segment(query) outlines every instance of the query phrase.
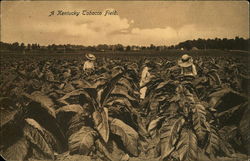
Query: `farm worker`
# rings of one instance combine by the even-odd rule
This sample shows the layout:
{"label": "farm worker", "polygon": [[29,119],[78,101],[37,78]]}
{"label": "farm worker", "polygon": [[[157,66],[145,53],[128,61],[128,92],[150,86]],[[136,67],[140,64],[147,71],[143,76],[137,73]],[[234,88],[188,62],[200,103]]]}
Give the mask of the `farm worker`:
{"label": "farm worker", "polygon": [[89,71],[94,70],[95,66],[94,67],[94,63],[96,59],[96,57],[92,54],[89,53],[84,56],[88,59],[88,60],[84,62],[83,69],[85,71],[91,70]]}
{"label": "farm worker", "polygon": [[194,64],[193,65],[193,61],[192,57],[187,54],[184,54],[178,62],[178,64],[181,68],[181,75],[185,77],[186,76],[188,76],[195,77],[197,74],[196,68]]}
{"label": "farm worker", "polygon": [[151,74],[149,73],[149,69],[151,68],[148,60],[146,60],[143,66],[143,69],[141,74],[140,87],[140,98],[143,99],[145,98],[146,93],[147,89],[146,85],[151,79]]}
{"label": "farm worker", "polygon": [[63,73],[63,78],[66,80],[70,78],[71,76],[71,69],[66,69]]}
{"label": "farm worker", "polygon": [[44,66],[42,72],[44,77],[46,81],[52,82],[55,81],[54,76],[54,75],[50,69],[50,64],[51,66],[50,62],[47,61]]}

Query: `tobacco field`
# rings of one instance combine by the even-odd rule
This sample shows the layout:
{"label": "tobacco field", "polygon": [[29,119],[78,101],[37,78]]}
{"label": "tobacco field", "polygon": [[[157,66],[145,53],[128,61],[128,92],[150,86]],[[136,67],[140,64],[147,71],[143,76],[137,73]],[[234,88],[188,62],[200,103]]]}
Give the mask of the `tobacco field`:
{"label": "tobacco field", "polygon": [[[184,81],[179,76],[180,70],[172,70],[180,56],[118,56],[97,56],[95,72],[89,73],[82,72],[82,64],[85,59],[84,55],[75,55],[71,56],[65,55],[58,56],[40,55],[33,56],[3,55],[0,63],[1,73],[0,77],[1,139],[0,145],[1,155],[7,160],[33,161],[38,160],[68,160],[81,161],[85,160],[108,161],[232,161],[246,161],[249,157],[250,134],[249,127],[250,111],[248,105],[248,85],[250,77],[248,70],[247,56],[216,56],[194,55],[193,59],[197,69],[198,75],[194,81]],[[154,68],[149,72],[153,75],[151,81],[147,84],[148,88],[145,99],[140,100],[140,89],[139,85],[143,63],[146,59],[153,63]]]}

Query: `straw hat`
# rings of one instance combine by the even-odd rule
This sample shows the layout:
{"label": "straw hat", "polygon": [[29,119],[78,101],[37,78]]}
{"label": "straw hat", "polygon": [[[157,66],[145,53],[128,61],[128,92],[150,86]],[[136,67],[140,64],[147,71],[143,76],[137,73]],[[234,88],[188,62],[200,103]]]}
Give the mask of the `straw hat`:
{"label": "straw hat", "polygon": [[47,65],[50,65],[50,62],[48,61],[44,63]]}
{"label": "straw hat", "polygon": [[187,54],[184,54],[178,62],[178,65],[182,67],[187,67],[192,65],[193,63],[192,57]]}
{"label": "straw hat", "polygon": [[92,54],[89,53],[85,55],[87,59],[92,60],[92,61],[96,60],[96,57]]}

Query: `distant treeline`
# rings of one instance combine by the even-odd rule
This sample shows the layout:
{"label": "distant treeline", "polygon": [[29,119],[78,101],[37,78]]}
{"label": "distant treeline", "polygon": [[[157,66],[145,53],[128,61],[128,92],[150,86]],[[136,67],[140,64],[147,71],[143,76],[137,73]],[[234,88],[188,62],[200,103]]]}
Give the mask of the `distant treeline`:
{"label": "distant treeline", "polygon": [[214,49],[231,50],[249,50],[249,39],[245,39],[237,37],[233,38],[235,39],[229,39],[225,38],[221,39],[220,38],[210,39],[206,39],[190,40],[183,42],[182,42],[175,46],[173,46],[171,47],[176,49],[179,48],[189,49],[187,50],[194,48],[194,47],[200,49]]}
{"label": "distant treeline", "polygon": [[240,37],[236,37],[233,39],[229,39],[225,38],[221,39],[220,38],[210,39],[205,39],[189,40],[182,42],[177,45],[165,46],[167,45],[159,46],[154,46],[156,45],[152,44],[149,46],[139,46],[133,45],[129,46],[124,46],[121,44],[112,45],[102,44],[97,45],[93,46],[75,45],[67,44],[59,44],[61,45],[51,44],[46,46],[42,46],[36,43],[34,44],[27,44],[15,42],[16,43],[8,43],[0,42],[0,50],[3,51],[11,51],[28,52],[32,52],[36,51],[41,52],[55,52],[64,53],[68,52],[91,51],[143,51],[147,50],[148,51],[162,51],[170,49],[175,49],[188,50],[192,49],[193,50],[205,49],[203,50],[210,49],[233,50],[244,50],[248,51],[249,49],[249,39],[239,38]]}

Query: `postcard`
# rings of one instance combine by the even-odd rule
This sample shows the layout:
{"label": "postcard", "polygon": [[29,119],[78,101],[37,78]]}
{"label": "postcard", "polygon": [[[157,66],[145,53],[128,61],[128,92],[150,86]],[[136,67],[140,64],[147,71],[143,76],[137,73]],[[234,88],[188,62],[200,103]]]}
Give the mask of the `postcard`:
{"label": "postcard", "polygon": [[250,116],[249,103],[249,3],[245,1],[140,1],[118,1],[114,0],[104,1],[56,1],[35,0],[13,1],[3,0],[1,4],[0,81],[0,111],[1,129],[0,154],[3,159],[9,161],[33,161],[37,160],[56,161],[207,161],[249,161],[249,131]]}

